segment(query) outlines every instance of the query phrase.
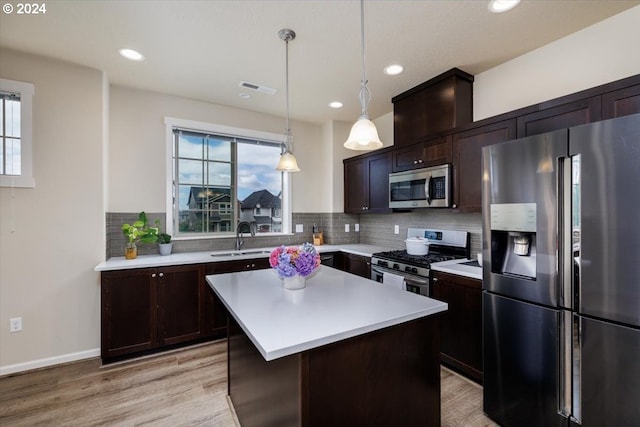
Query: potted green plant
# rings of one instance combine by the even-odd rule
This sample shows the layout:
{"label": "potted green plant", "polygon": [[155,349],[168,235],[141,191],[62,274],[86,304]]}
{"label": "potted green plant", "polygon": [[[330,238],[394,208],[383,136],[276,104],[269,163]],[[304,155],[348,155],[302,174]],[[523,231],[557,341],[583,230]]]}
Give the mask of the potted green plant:
{"label": "potted green plant", "polygon": [[154,243],[158,241],[159,227],[150,227],[148,224],[148,220],[145,212],[144,211],[139,214],[138,220],[130,224],[123,224],[122,229],[123,234],[127,237],[127,243],[125,249],[125,259],[135,259],[137,256],[137,248],[136,244],[139,242],[144,243]]}
{"label": "potted green plant", "polygon": [[[158,233],[158,238],[159,250],[161,255],[170,255],[172,250],[172,241],[171,243],[172,235],[163,232]],[[156,224],[159,224],[159,221],[156,221]]]}

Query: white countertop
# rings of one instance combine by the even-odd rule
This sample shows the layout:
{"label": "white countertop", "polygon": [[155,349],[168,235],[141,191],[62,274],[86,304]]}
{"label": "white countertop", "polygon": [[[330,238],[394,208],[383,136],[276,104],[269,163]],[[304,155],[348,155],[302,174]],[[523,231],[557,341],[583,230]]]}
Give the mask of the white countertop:
{"label": "white countertop", "polygon": [[[105,271],[177,265],[193,264],[246,259],[265,258],[269,256],[269,253],[248,253],[244,255],[212,256],[212,254],[217,254],[237,251],[203,251],[197,252],[175,253],[167,256],[155,255],[142,255],[132,260],[128,260],[123,257],[113,257],[101,263],[94,268],[95,271]],[[361,244],[346,244],[344,245],[324,245],[316,246],[317,251],[320,253],[340,251],[359,255],[369,257],[374,253],[391,250],[389,248],[371,245]],[[246,248],[238,252],[262,251],[270,252],[275,246],[261,248]]]}
{"label": "white countertop", "polygon": [[269,269],[206,276],[207,281],[254,344],[263,357],[268,361],[420,318],[444,311],[448,308],[446,303],[388,286],[325,266],[321,266],[307,279],[306,288],[299,290],[288,290],[283,288],[282,283],[275,270]]}
{"label": "white countertop", "polygon": [[472,260],[466,259],[456,259],[454,260],[444,261],[431,264],[431,269],[435,271],[439,271],[443,272],[481,280],[483,279],[483,268],[478,266],[461,265]]}

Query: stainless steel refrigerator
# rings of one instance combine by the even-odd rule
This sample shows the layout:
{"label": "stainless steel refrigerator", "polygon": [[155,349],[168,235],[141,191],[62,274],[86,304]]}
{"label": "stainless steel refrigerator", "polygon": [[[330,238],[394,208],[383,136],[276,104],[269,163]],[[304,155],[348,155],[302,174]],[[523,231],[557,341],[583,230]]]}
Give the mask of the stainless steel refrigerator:
{"label": "stainless steel refrigerator", "polygon": [[507,142],[483,148],[483,326],[484,412],[503,426],[640,426],[640,113]]}

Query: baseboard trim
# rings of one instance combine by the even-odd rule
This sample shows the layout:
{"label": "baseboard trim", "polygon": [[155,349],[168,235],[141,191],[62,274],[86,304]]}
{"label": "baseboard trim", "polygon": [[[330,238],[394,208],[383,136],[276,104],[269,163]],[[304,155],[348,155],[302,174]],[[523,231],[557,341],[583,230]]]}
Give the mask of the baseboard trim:
{"label": "baseboard trim", "polygon": [[0,367],[0,377],[16,373],[57,365],[100,356],[100,348],[97,348],[84,351],[46,358]]}

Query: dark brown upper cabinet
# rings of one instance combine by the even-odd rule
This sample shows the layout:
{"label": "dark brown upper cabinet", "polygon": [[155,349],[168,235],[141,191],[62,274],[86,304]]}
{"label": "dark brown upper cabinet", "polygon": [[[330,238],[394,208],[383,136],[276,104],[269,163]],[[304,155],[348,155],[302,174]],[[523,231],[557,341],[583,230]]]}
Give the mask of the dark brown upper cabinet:
{"label": "dark brown upper cabinet", "polygon": [[555,130],[566,128],[598,121],[602,119],[601,106],[601,96],[594,96],[594,97],[583,99],[549,108],[542,109],[545,104],[541,104],[541,111],[539,111],[518,117],[517,137],[519,138],[544,133]]}
{"label": "dark brown upper cabinet", "polygon": [[453,135],[453,142],[454,170],[453,174],[454,184],[453,207],[465,212],[481,212],[482,204],[481,188],[482,168],[482,147],[491,145],[510,140],[516,138],[516,118],[489,124],[458,133]]}
{"label": "dark brown upper cabinet", "polygon": [[397,172],[439,165],[452,162],[452,139],[451,135],[447,135],[426,142],[400,148],[393,151],[392,155],[393,163],[392,168],[393,172]]}
{"label": "dark brown upper cabinet", "polygon": [[640,84],[607,93],[602,95],[602,111],[603,119],[610,119],[633,114],[640,113]]}
{"label": "dark brown upper cabinet", "polygon": [[384,151],[367,154],[344,160],[344,213],[391,213],[389,206],[389,173],[391,173],[391,151]]}
{"label": "dark brown upper cabinet", "polygon": [[473,121],[473,107],[472,88],[474,76],[455,68],[392,98],[394,106],[394,144],[397,148],[423,142],[439,133]]}

